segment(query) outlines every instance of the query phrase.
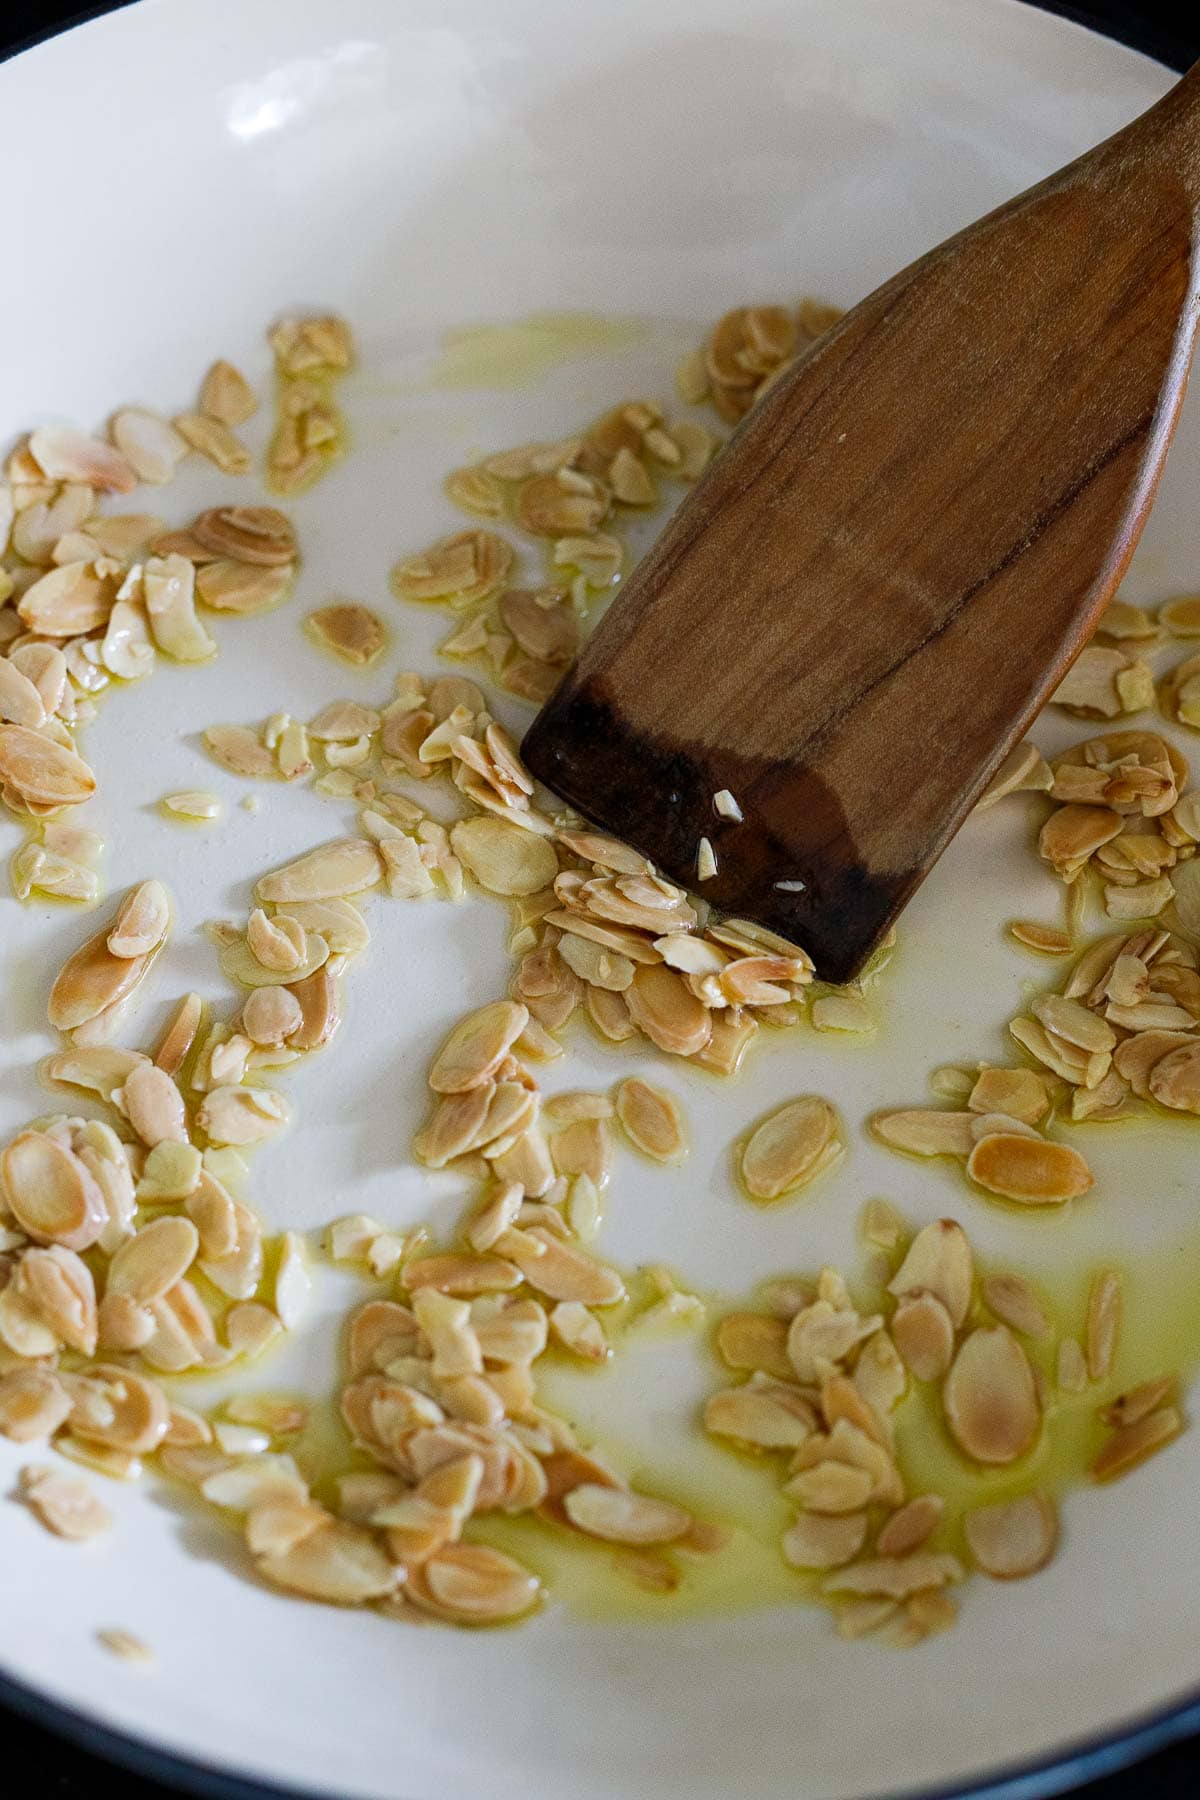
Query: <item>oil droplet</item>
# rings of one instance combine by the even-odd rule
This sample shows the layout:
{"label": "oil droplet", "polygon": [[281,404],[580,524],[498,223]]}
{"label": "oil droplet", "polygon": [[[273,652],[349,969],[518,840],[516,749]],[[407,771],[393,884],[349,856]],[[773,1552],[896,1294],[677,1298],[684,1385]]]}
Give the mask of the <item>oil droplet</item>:
{"label": "oil droplet", "polygon": [[442,388],[515,389],[535,383],[550,371],[567,362],[603,352],[624,349],[642,341],[650,328],[638,319],[620,319],[587,312],[543,312],[509,323],[457,328],[443,334],[441,355],[430,375],[431,386]]}

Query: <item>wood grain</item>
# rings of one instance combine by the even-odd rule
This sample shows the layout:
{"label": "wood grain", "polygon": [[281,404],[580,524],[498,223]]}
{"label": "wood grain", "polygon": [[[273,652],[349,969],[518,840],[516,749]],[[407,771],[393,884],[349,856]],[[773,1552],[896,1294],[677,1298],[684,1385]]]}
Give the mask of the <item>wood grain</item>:
{"label": "wood grain", "polygon": [[[634,844],[679,881],[694,886],[698,839],[709,837],[719,865],[703,896],[804,945],[827,980],[851,978],[943,850],[1005,752],[1023,732],[1086,640],[1126,566],[1148,511],[1182,398],[1197,325],[1200,194],[1200,64],[1154,110],[1077,162],[941,246],[868,297],[762,398],[645,558],[524,741],[531,769],[589,818]],[[716,817],[711,795],[731,789],[746,816],[739,826]]]}

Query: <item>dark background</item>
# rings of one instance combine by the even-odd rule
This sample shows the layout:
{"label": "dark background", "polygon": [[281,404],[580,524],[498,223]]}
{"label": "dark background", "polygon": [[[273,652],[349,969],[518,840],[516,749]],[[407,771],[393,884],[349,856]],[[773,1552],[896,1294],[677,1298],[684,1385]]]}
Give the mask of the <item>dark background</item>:
{"label": "dark background", "polygon": [[[29,1800],[94,1800],[118,1791],[124,1800],[171,1800],[180,1790],[129,1775],[0,1707],[0,1730],[10,1791],[17,1783]],[[1200,9],[1194,0],[1144,0],[1140,5],[1118,0],[1080,0],[1080,4],[1047,4],[1047,9],[1099,27],[1180,69],[1200,56]],[[1175,1745],[1118,1774],[1108,1776],[1077,1791],[1080,1800],[1197,1800],[1200,1795],[1200,1738]],[[0,10],[0,55],[79,19],[111,9],[108,5],[82,6],[75,0],[17,0],[11,11]]]}

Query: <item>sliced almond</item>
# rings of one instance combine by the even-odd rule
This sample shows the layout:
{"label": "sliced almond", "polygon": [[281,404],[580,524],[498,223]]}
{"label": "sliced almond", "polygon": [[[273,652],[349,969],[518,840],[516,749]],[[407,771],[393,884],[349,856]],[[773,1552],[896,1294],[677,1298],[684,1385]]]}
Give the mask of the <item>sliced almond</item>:
{"label": "sliced almond", "polygon": [[526,1006],[510,1001],[497,1001],[469,1015],[454,1028],[440,1050],[430,1071],[429,1083],[435,1092],[445,1094],[461,1093],[478,1086],[490,1079],[524,1029],[529,1017]]}
{"label": "sliced almond", "polygon": [[107,947],[113,956],[124,959],[143,957],[159,947],[169,931],[171,919],[170,900],[165,888],[159,881],[147,881],[130,890],[121,903],[107,937]]}
{"label": "sliced almond", "polygon": [[38,1243],[55,1243],[75,1252],[89,1247],[99,1239],[109,1220],[103,1193],[82,1161],[45,1131],[29,1130],[17,1135],[0,1154],[0,1179],[7,1204],[21,1228]]}
{"label": "sliced almond", "polygon": [[1122,1309],[1122,1281],[1118,1272],[1104,1269],[1095,1276],[1090,1286],[1088,1298],[1085,1347],[1088,1376],[1092,1382],[1105,1381],[1111,1372]]}
{"label": "sliced almond", "polygon": [[1032,1369],[1023,1349],[1006,1326],[978,1327],[962,1342],[943,1388],[943,1401],[947,1423],[958,1446],[973,1460],[988,1465],[1002,1465],[1017,1460],[1032,1447],[1040,1426],[1040,1411]]}
{"label": "sliced almond", "polygon": [[910,1595],[956,1582],[963,1578],[963,1569],[957,1558],[947,1553],[919,1551],[905,1557],[881,1557],[863,1560],[826,1579],[822,1585],[825,1592],[888,1596],[892,1599],[904,1599]]}
{"label": "sliced almond", "polygon": [[576,1301],[586,1306],[603,1306],[615,1304],[624,1297],[625,1287],[617,1272],[540,1227],[534,1227],[527,1231],[509,1233],[500,1241],[504,1252],[517,1266],[532,1288],[556,1301]]}
{"label": "sliced almond", "polygon": [[205,457],[226,474],[244,475],[250,472],[252,458],[246,447],[224,423],[200,413],[186,413],[175,417],[174,426],[190,447]]}
{"label": "sliced almond", "polygon": [[257,779],[280,779],[280,771],[273,752],[267,748],[258,734],[247,727],[236,725],[219,725],[206,728],[202,735],[206,748],[215,761],[235,774]]}
{"label": "sliced almond", "polygon": [[676,1541],[689,1531],[693,1522],[690,1514],[670,1502],[605,1485],[582,1483],[564,1495],[563,1505],[570,1522],[588,1535],[619,1543],[644,1545]]}
{"label": "sliced almond", "polygon": [[922,1229],[914,1238],[896,1274],[888,1284],[888,1292],[901,1298],[927,1291],[941,1300],[956,1330],[962,1326],[970,1305],[973,1281],[973,1256],[965,1233],[955,1220],[941,1219]]}
{"label": "sliced almond", "polygon": [[817,1095],[802,1096],[775,1110],[754,1129],[740,1151],[739,1164],[742,1181],[753,1199],[775,1201],[805,1185],[842,1155],[844,1147],[840,1139],[838,1115],[830,1103]]}
{"label": "sliced almond", "polygon": [[211,609],[241,616],[252,616],[272,609],[286,599],[295,577],[295,564],[289,563],[273,566],[261,566],[226,556],[202,564],[196,570],[196,593],[200,602]]}
{"label": "sliced almond", "polygon": [[327,900],[356,893],[377,883],[383,874],[378,848],[368,840],[347,838],[332,841],[259,879],[254,892],[260,901],[279,903]]}
{"label": "sliced almond", "polygon": [[0,724],[0,783],[10,789],[24,806],[49,809],[80,804],[95,792],[96,782],[91,769],[78,755],[50,737],[16,724]]}
{"label": "sliced almond", "polygon": [[496,1623],[521,1617],[537,1604],[541,1587],[536,1577],[511,1558],[486,1545],[458,1543],[445,1546],[410,1573],[404,1592],[417,1607],[438,1617],[461,1623]]}
{"label": "sliced almond", "polygon": [[104,1534],[112,1526],[112,1515],[82,1478],[46,1468],[26,1469],[21,1470],[22,1498],[44,1526],[56,1535],[72,1541],[85,1541]]}
{"label": "sliced almond", "polygon": [[251,1089],[234,1086],[216,1087],[203,1096],[197,1115],[197,1123],[214,1145],[242,1145],[263,1141],[277,1134],[288,1123],[291,1109],[282,1095],[269,1089]]}
{"label": "sliced almond", "polygon": [[632,1076],[618,1086],[615,1097],[616,1115],[627,1135],[643,1153],[662,1163],[678,1163],[687,1155],[687,1138],[680,1106],[673,1094]]}
{"label": "sliced almond", "polygon": [[29,438],[29,453],[45,476],[52,481],[80,482],[103,490],[124,493],[130,492],[137,486],[137,476],[124,456],[108,444],[67,427],[52,427],[34,431]]}
{"label": "sliced almond", "polygon": [[871,1131],[882,1141],[893,1148],[924,1156],[946,1155],[969,1156],[974,1142],[971,1115],[963,1112],[927,1109],[917,1109],[877,1114],[871,1119]]}
{"label": "sliced almond", "polygon": [[915,1378],[922,1381],[940,1380],[949,1368],[954,1353],[954,1326],[946,1307],[930,1292],[904,1298],[897,1307],[891,1321],[891,1334],[902,1359]]}
{"label": "sliced almond", "polygon": [[852,1562],[862,1548],[867,1534],[867,1515],[860,1512],[838,1516],[807,1513],[801,1515],[784,1535],[782,1545],[784,1558],[792,1567],[825,1570],[835,1569]]}
{"label": "sliced almond", "polygon": [[199,1249],[199,1234],[190,1220],[174,1216],[165,1216],[153,1221],[123,1243],[110,1263],[107,1281],[108,1292],[125,1294],[139,1306],[167,1295],[191,1268]]}
{"label": "sliced almond", "polygon": [[998,1319],[1023,1335],[1039,1340],[1049,1335],[1051,1327],[1049,1318],[1036,1294],[1028,1282],[1017,1275],[998,1273],[984,1277],[980,1288],[984,1302]]}
{"label": "sliced almond", "polygon": [[1094,1181],[1083,1155],[1065,1145],[1006,1133],[998,1133],[980,1139],[968,1159],[967,1172],[981,1187],[1025,1205],[1057,1205],[1089,1191]]}
{"label": "sliced almond", "polygon": [[114,415],[111,428],[114,442],[140,481],[155,485],[166,484],[173,479],[179,462],[188,454],[189,446],[168,420],[159,414],[140,408],[127,408]]}
{"label": "sliced almond", "polygon": [[922,1547],[939,1526],[944,1515],[945,1503],[940,1495],[927,1493],[915,1497],[891,1515],[879,1532],[876,1542],[877,1553],[883,1556],[905,1556]]}
{"label": "sliced almond", "polygon": [[752,1379],[748,1384],[712,1394],[704,1405],[704,1428],[713,1435],[728,1437],[742,1444],[765,1449],[785,1448],[794,1449],[806,1441],[816,1429],[817,1419],[811,1404],[793,1383]]}
{"label": "sliced almond", "polygon": [[1119,1427],[1106,1442],[1092,1463],[1091,1474],[1094,1481],[1101,1482],[1113,1479],[1127,1472],[1172,1441],[1184,1427],[1182,1417],[1175,1406],[1164,1406],[1145,1414],[1133,1423]]}
{"label": "sliced almond", "polygon": [[964,1534],[975,1563],[995,1579],[1019,1579],[1043,1569],[1053,1556],[1059,1533],[1057,1510],[1052,1499],[1035,1491],[1017,1499],[974,1508],[965,1513],[963,1523]]}
{"label": "sliced almond", "polygon": [[477,881],[490,892],[508,896],[534,894],[549,885],[558,871],[558,861],[553,845],[545,839],[498,818],[484,815],[461,821],[452,828],[450,836],[454,851]]}

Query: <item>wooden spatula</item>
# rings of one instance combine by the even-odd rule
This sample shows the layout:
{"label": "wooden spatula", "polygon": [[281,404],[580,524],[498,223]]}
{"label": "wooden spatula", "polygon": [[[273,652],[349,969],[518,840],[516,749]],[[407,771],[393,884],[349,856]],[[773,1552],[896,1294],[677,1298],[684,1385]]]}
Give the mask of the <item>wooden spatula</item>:
{"label": "wooden spatula", "polygon": [[[1003,756],[1026,728],[1085,642],[1124,571],[1147,515],[1184,392],[1197,324],[1200,208],[1200,64],[1155,107],[1096,149],[923,257],[853,309],[762,398],[643,561],[524,740],[527,763],[555,792],[724,910],[753,919],[807,949],[824,979],[853,977],[949,841]],[[715,853],[716,875],[698,884],[697,856],[705,837]],[[717,792],[729,790],[744,816],[739,824],[714,810]]]}

